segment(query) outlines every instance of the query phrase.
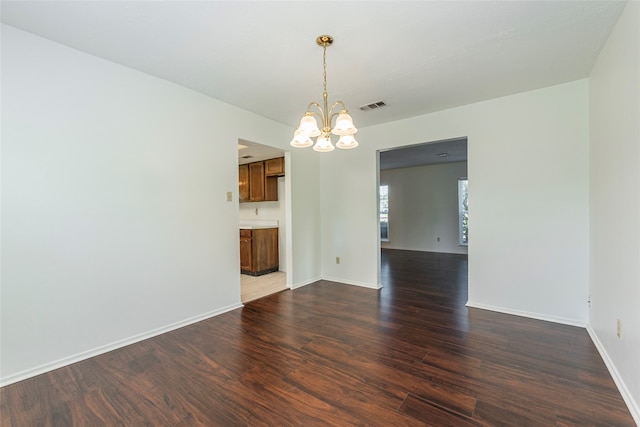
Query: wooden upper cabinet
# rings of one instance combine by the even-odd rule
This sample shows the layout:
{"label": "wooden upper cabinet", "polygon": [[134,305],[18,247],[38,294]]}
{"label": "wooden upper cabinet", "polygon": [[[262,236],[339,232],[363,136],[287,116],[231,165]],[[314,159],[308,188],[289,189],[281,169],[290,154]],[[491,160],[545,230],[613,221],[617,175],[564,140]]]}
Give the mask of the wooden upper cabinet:
{"label": "wooden upper cabinet", "polygon": [[238,177],[239,185],[239,201],[244,202],[249,201],[249,164],[239,165],[239,173]]}
{"label": "wooden upper cabinet", "polygon": [[265,183],[264,162],[255,162],[249,164],[249,201],[263,201],[265,198]]}
{"label": "wooden upper cabinet", "polygon": [[278,176],[265,176],[265,201],[278,201]]}
{"label": "wooden upper cabinet", "polygon": [[278,177],[284,176],[284,157],[281,158],[271,159],[264,161],[250,163],[239,166],[239,202],[278,201]]}
{"label": "wooden upper cabinet", "polygon": [[279,158],[271,159],[265,161],[265,176],[284,176],[285,172],[284,171],[284,156]]}

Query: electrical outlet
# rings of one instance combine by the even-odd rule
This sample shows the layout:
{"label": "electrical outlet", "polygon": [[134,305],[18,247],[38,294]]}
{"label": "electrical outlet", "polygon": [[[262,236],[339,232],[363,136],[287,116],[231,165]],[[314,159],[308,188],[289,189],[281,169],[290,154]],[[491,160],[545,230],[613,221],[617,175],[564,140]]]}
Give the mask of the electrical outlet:
{"label": "electrical outlet", "polygon": [[620,339],[621,335],[621,320],[619,319],[617,319],[617,335]]}
{"label": "electrical outlet", "polygon": [[232,200],[232,192],[227,192],[226,194],[227,202],[231,202]]}
{"label": "electrical outlet", "polygon": [[440,237],[437,237],[437,242],[440,242]]}
{"label": "electrical outlet", "polygon": [[340,257],[336,257],[336,264],[340,264]]}

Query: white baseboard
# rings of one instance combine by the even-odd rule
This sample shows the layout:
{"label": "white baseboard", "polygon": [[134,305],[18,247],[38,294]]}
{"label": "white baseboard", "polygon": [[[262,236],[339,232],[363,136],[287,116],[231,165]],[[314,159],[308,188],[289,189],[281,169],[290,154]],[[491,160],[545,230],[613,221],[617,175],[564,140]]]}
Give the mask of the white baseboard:
{"label": "white baseboard", "polygon": [[146,332],[102,346],[70,356],[4,377],[0,378],[0,387],[15,383],[68,365],[118,349],[159,335],[224,313],[242,307],[242,304],[234,304],[229,306],[180,321]]}
{"label": "white baseboard", "polygon": [[323,280],[344,284],[357,286],[364,287],[372,289],[378,289],[382,288],[382,284],[373,284],[361,282],[351,281],[346,280],[337,278],[329,277],[318,277],[313,279],[302,282],[296,284],[291,286],[291,289],[296,289],[314,283],[318,281]]}
{"label": "white baseboard", "polygon": [[606,351],[605,347],[603,346],[596,333],[588,323],[586,328],[591,339],[602,358],[606,366],[625,402],[636,424],[640,426],[640,409],[637,402],[635,402],[624,381],[617,370],[613,362]]}
{"label": "white baseboard", "polygon": [[301,288],[302,287],[316,282],[320,280],[323,280],[319,277],[311,279],[305,281],[296,283],[297,284],[292,284],[290,288],[293,289]]}
{"label": "white baseboard", "polygon": [[323,277],[322,281],[323,280],[329,281],[356,286],[358,286],[373,289],[379,289],[382,287],[381,284],[375,284],[360,282],[346,280],[338,278],[328,277]]}
{"label": "white baseboard", "polygon": [[467,301],[466,306],[476,308],[497,312],[540,320],[580,327],[586,327],[586,322],[575,319],[565,318],[530,312],[511,309],[503,307],[488,305],[471,301]]}

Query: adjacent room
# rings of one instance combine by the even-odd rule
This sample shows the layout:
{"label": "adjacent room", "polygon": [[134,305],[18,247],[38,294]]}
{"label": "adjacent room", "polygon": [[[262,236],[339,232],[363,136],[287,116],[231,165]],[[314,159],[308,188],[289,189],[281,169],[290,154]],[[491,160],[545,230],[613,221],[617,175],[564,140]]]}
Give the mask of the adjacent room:
{"label": "adjacent room", "polygon": [[[202,2],[1,1],[1,145],[0,416],[1,425],[457,425],[640,425],[640,121],[640,1]],[[264,285],[269,292],[245,294]]]}
{"label": "adjacent room", "polygon": [[291,186],[286,185],[286,165],[285,154],[282,150],[248,141],[241,140],[238,144],[238,162],[239,166],[238,177],[239,187],[238,191],[240,240],[241,301],[245,303],[290,288],[286,279],[287,247],[290,247],[287,240],[287,218],[291,211],[287,210],[286,195]]}

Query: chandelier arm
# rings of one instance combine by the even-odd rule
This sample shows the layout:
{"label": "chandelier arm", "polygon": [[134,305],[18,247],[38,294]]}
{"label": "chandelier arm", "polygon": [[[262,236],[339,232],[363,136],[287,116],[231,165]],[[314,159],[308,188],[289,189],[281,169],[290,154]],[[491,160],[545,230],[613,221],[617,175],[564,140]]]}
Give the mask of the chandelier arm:
{"label": "chandelier arm", "polygon": [[339,100],[333,103],[329,111],[329,115],[332,117],[336,114],[340,114],[338,113],[333,113],[334,110],[337,105],[341,105],[342,106],[342,110],[347,110],[345,105],[343,101]]}
{"label": "chandelier arm", "polygon": [[[330,125],[333,120],[333,118],[341,113],[341,111],[345,111],[347,110],[345,105],[343,101],[337,100],[339,101],[334,102],[329,111],[328,116],[329,116],[328,121]],[[340,111],[333,113],[334,109],[337,105],[341,105],[342,109]]]}
{"label": "chandelier arm", "polygon": [[329,118],[329,123],[331,123],[333,121],[334,117],[338,116],[341,113],[339,112],[334,112],[336,113],[332,113]]}
{"label": "chandelier arm", "polygon": [[[314,102],[309,103],[308,107],[307,108],[307,112],[311,113],[312,114],[321,120],[323,129],[326,125],[326,116],[325,112],[320,104],[314,101]],[[319,111],[320,112],[312,111],[311,107],[315,106]]]}
{"label": "chandelier arm", "polygon": [[322,115],[324,115],[324,111],[321,105],[318,103],[314,101],[309,103],[307,108],[307,112],[310,112],[314,114],[318,114],[316,112],[312,111],[311,112],[311,107],[314,106],[319,110]]}

